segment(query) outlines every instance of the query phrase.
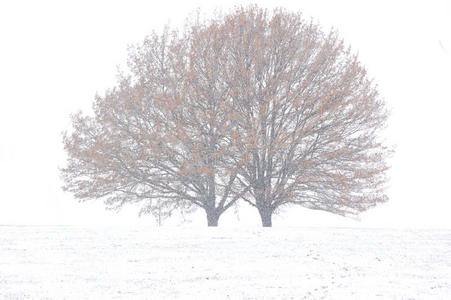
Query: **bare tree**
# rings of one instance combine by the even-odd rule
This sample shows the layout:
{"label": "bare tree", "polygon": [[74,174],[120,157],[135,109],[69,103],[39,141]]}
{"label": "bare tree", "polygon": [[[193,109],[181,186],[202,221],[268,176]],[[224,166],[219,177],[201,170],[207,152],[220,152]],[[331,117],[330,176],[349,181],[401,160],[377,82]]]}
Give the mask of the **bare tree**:
{"label": "bare tree", "polygon": [[225,39],[224,52],[227,58],[223,60],[223,79],[230,88],[235,110],[238,115],[233,138],[235,150],[243,156],[234,164],[238,169],[240,184],[250,189],[250,194],[242,198],[259,210],[263,226],[272,226],[271,216],[280,207],[296,204],[309,208],[344,215],[356,214],[387,200],[384,191],[387,156],[390,152],[379,139],[379,132],[385,125],[387,114],[383,101],[379,98],[376,86],[369,80],[363,67],[334,31],[324,34],[316,23],[304,21],[299,14],[289,13],[282,9],[277,9],[270,13],[255,6],[237,9],[233,14],[225,16],[220,26],[216,25],[220,39]]}
{"label": "bare tree", "polygon": [[205,210],[209,226],[217,226],[220,215],[229,208],[247,191],[246,186],[238,192],[236,179],[237,173],[230,168],[231,153],[228,149],[231,145],[230,133],[232,123],[229,119],[225,101],[229,88],[214,81],[215,66],[209,65],[215,59],[205,60],[192,37],[196,35],[193,28],[190,35],[180,37],[178,33],[165,31],[161,36],[154,34],[146,39],[142,45],[130,48],[129,63],[130,75],[121,77],[119,86],[107,92],[104,97],[97,96],[94,106],[95,117],[89,117],[79,114],[73,117],[73,133],[64,137],[65,148],[68,154],[68,164],[62,171],[65,184],[64,189],[74,193],[76,197],[83,200],[103,198],[109,207],[117,209],[127,203],[144,202],[143,213],[153,213],[160,221],[162,214],[169,215],[175,210],[188,212],[197,206]]}

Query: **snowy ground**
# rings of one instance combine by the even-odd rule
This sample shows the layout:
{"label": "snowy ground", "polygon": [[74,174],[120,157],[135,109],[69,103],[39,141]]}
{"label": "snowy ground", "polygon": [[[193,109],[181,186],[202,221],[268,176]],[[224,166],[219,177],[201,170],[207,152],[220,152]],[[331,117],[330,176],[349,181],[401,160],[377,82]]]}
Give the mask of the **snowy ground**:
{"label": "snowy ground", "polygon": [[64,226],[0,226],[0,299],[305,299],[451,299],[451,231],[427,230],[337,229],[299,228],[244,229],[218,228],[88,228]]}

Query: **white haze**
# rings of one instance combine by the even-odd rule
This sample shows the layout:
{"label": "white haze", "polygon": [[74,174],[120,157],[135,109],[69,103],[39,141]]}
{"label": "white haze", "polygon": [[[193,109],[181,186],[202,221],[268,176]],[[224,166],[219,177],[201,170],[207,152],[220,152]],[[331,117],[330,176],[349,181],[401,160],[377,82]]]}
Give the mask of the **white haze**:
{"label": "white haze", "polygon": [[[65,161],[60,132],[70,128],[69,115],[80,109],[89,112],[96,91],[100,93],[115,83],[116,65],[125,65],[127,44],[139,42],[154,29],[159,30],[168,22],[174,26],[180,26],[186,17],[198,7],[208,14],[215,8],[228,9],[236,4],[247,4],[247,1],[81,1],[72,2],[53,1],[5,1],[0,3],[0,224],[155,224],[150,216],[137,219],[137,207],[129,207],[118,214],[106,211],[101,203],[79,203],[69,194],[62,192],[58,169]],[[287,210],[273,220],[275,226],[291,225],[393,227],[430,227],[451,228],[449,187],[451,163],[450,131],[451,123],[451,1],[332,1],[258,1],[259,6],[270,8],[280,6],[303,13],[319,21],[326,28],[335,27],[352,47],[377,83],[392,112],[387,135],[388,141],[396,146],[396,154],[392,159],[390,175],[389,202],[362,215],[360,221],[346,219],[329,214],[299,208],[291,212]],[[236,217],[232,210],[220,219],[220,226],[235,226],[238,221],[249,226],[260,226],[256,213],[242,204],[243,211]],[[197,215],[189,216],[187,224],[204,226],[204,217],[201,212]],[[180,225],[181,220],[168,220],[167,225]]]}

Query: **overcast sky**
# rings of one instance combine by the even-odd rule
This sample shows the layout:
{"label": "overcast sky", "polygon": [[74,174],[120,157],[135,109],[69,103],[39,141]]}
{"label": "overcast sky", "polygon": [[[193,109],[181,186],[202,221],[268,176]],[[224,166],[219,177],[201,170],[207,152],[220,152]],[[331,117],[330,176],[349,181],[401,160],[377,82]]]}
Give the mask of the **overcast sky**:
{"label": "overcast sky", "polygon": [[[79,203],[69,194],[62,192],[58,168],[64,165],[61,132],[70,128],[69,115],[79,110],[89,111],[96,92],[102,93],[105,89],[114,85],[117,66],[125,64],[128,44],[140,42],[153,30],[160,30],[166,23],[179,27],[188,15],[200,7],[207,15],[216,7],[226,11],[233,5],[251,3],[247,1],[129,1],[0,1],[0,224],[153,224],[151,217],[137,219],[137,208],[130,207],[118,214],[106,211],[101,203]],[[282,225],[397,227],[424,227],[451,228],[451,115],[451,1],[286,1],[253,1],[266,9],[281,6],[314,18],[326,29],[334,27],[359,56],[361,61],[378,84],[382,95],[392,110],[387,137],[388,141],[396,146],[396,153],[391,162],[389,202],[362,215],[359,222],[325,213],[298,209],[291,213],[286,211],[274,220],[275,226]],[[257,212],[239,214],[240,221],[259,226]],[[236,224],[237,217],[231,212],[220,219],[220,225]],[[192,224],[196,224],[197,218],[191,217]]]}

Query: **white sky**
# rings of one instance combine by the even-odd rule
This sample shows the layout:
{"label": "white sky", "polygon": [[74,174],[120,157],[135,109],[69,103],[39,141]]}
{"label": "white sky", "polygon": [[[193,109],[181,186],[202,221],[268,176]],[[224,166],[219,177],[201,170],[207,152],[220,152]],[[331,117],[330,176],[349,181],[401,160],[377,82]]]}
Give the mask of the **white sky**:
{"label": "white sky", "polygon": [[[70,128],[69,115],[79,109],[89,110],[96,92],[101,93],[115,83],[116,65],[125,65],[127,44],[139,42],[154,29],[159,30],[167,23],[177,26],[199,6],[206,14],[216,7],[226,10],[236,4],[245,4],[249,1],[129,1],[7,1],[0,2],[0,224],[154,224],[151,216],[138,219],[136,208],[130,207],[118,214],[105,211],[101,203],[78,203],[71,195],[61,191],[58,168],[65,163],[60,132]],[[274,220],[274,224],[326,226],[413,227],[432,227],[451,228],[451,196],[449,189],[451,178],[451,1],[294,1],[256,1],[260,6],[270,8],[280,6],[303,12],[305,16],[315,18],[326,28],[334,26],[359,55],[362,62],[379,85],[382,94],[392,111],[387,137],[396,147],[396,154],[392,160],[389,202],[362,215],[360,222],[324,213],[298,209],[293,213],[287,212]],[[248,218],[246,212],[240,214],[240,221],[259,226],[258,214],[251,210]],[[232,212],[220,219],[220,225],[229,225],[237,222]],[[192,217],[193,223],[205,221],[202,214],[198,219]]]}

